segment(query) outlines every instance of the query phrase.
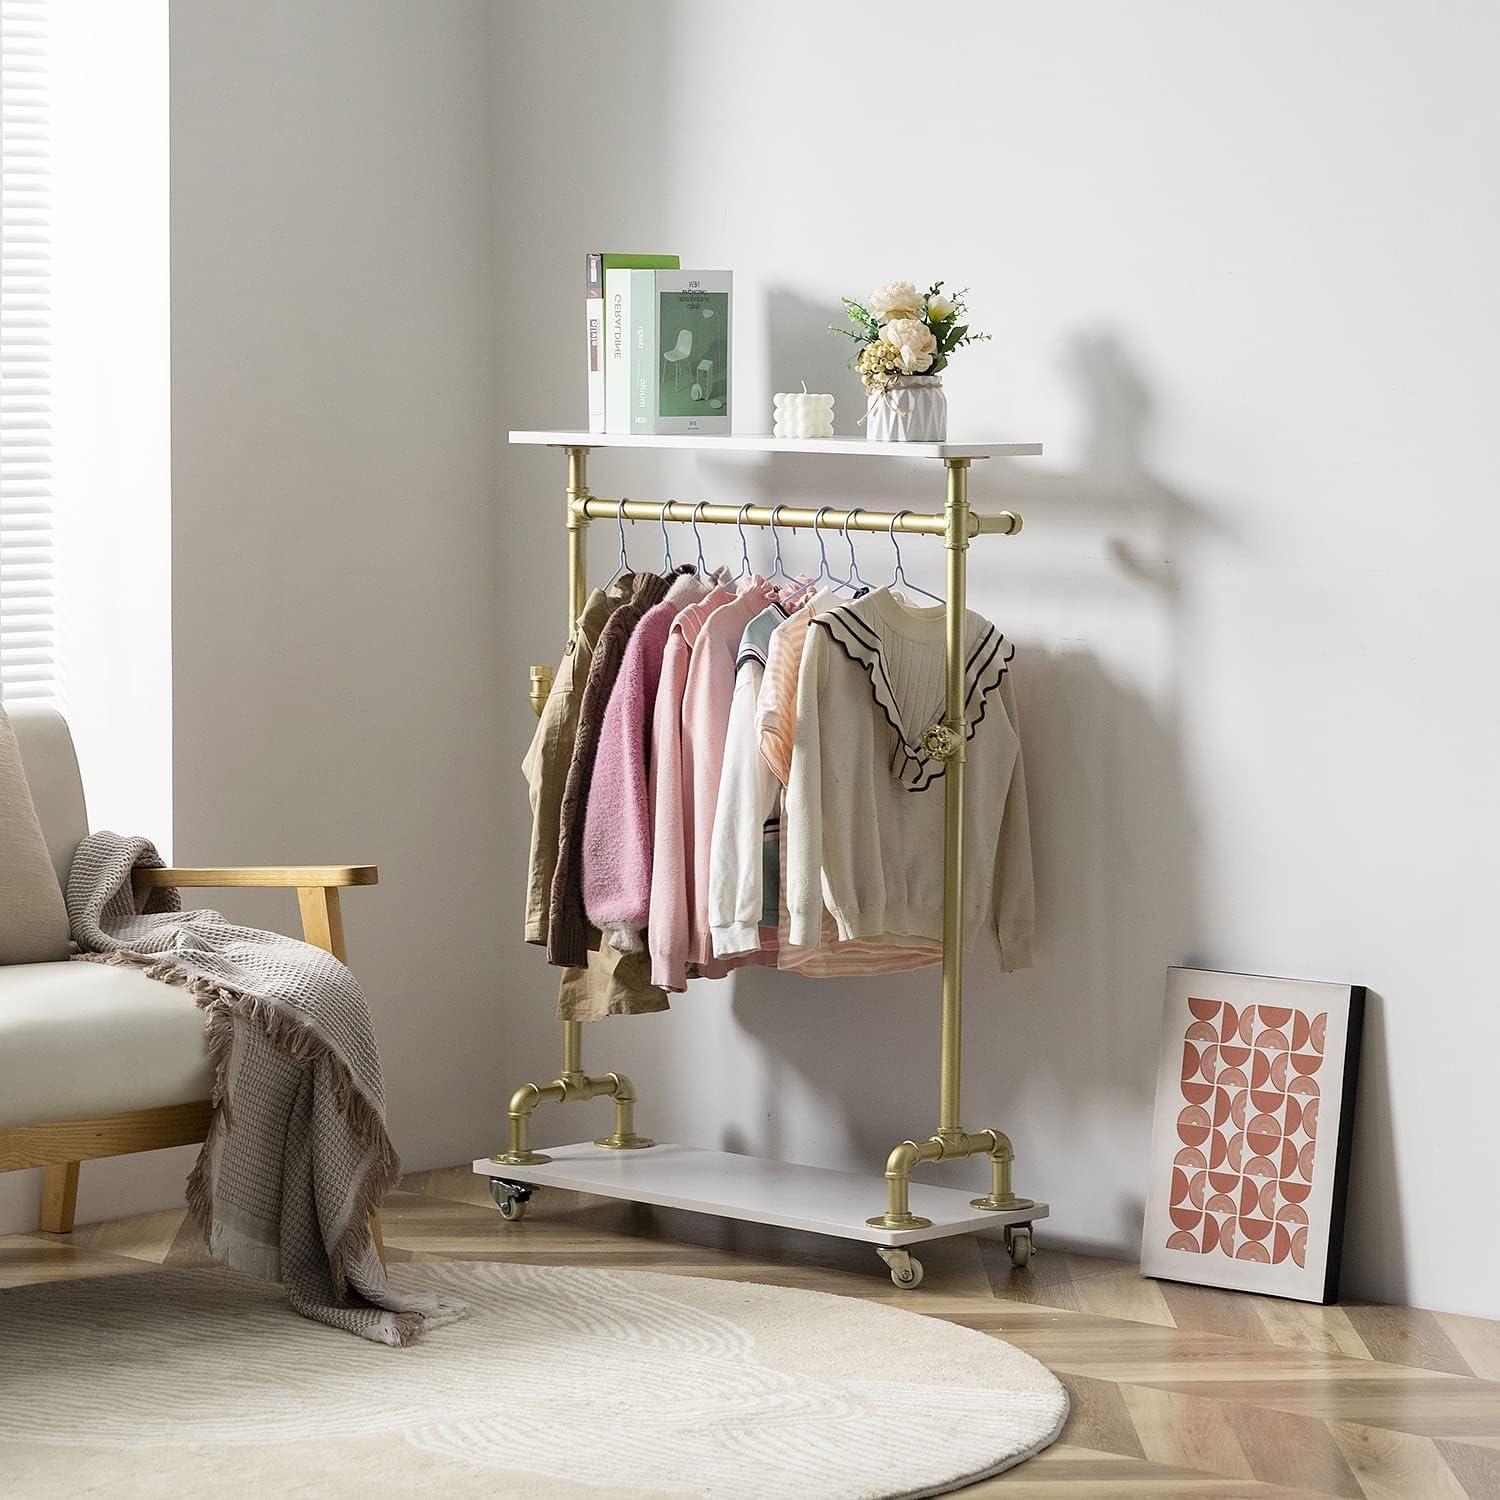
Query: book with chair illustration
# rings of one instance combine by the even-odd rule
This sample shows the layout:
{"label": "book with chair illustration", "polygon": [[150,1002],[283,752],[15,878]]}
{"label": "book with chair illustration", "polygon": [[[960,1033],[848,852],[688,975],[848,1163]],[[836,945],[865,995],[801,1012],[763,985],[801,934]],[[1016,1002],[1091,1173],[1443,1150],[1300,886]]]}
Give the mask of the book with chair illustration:
{"label": "book with chair illustration", "polygon": [[[729,434],[731,427],[732,273],[620,264],[649,257],[609,257],[604,268],[603,325],[603,431],[641,436]],[[594,381],[595,335],[590,333],[590,375]],[[596,393],[591,382],[591,418]]]}
{"label": "book with chair illustration", "polygon": [[657,271],[655,279],[656,348],[658,352],[654,426],[644,430],[667,434],[729,433],[732,273],[728,271]]}

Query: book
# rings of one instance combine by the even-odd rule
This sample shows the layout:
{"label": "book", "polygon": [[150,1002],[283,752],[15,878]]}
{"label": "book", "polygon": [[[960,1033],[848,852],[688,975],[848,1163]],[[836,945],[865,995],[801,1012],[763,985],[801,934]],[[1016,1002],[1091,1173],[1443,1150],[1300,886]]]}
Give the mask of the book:
{"label": "book", "polygon": [[666,254],[633,254],[595,251],[586,253],[586,322],[588,389],[588,430],[598,432],[606,431],[606,329],[605,276],[610,268],[676,269],[680,263],[678,256]]}
{"label": "book", "polygon": [[636,386],[631,431],[639,433],[685,434],[727,434],[731,431],[732,301],[732,272],[668,269],[654,273],[653,326],[648,341],[653,356],[650,387]]}
{"label": "book", "polygon": [[605,385],[606,431],[617,435],[652,431],[644,420],[654,399],[654,349],[655,323],[652,315],[656,272],[650,270],[607,268],[605,272]]}

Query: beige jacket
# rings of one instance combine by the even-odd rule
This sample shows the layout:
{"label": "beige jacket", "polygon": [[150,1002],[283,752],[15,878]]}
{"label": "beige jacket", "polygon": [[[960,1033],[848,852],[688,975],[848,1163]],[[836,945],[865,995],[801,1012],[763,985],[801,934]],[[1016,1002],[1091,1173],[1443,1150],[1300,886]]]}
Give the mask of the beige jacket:
{"label": "beige jacket", "polygon": [[[595,590],[588,597],[577,629],[564,652],[522,767],[528,783],[532,817],[525,920],[525,941],[542,945],[547,944],[551,888],[557,860],[562,800],[576,736],[581,701],[595,645],[610,614],[630,597],[635,576],[625,573],[607,591]],[[565,969],[560,986],[559,1009],[563,1019],[589,1020],[620,1013],[638,1013],[668,1009],[666,994],[649,983],[649,964],[642,955],[622,955],[608,949],[589,953],[587,969]]]}

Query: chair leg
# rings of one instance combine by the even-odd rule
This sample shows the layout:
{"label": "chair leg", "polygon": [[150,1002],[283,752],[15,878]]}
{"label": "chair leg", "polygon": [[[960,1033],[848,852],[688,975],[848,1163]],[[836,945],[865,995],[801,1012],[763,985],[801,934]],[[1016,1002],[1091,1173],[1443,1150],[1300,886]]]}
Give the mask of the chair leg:
{"label": "chair leg", "polygon": [[43,1166],[42,1189],[39,1222],[39,1229],[43,1232],[66,1234],[73,1231],[80,1169],[80,1162]]}

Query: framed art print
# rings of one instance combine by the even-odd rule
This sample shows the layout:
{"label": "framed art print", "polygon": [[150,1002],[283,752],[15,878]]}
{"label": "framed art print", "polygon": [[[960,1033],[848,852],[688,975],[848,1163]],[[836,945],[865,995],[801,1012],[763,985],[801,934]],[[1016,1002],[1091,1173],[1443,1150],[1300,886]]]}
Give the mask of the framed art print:
{"label": "framed art print", "polygon": [[1141,1260],[1147,1276],[1325,1303],[1337,1296],[1357,1071],[1365,989],[1353,986],[1173,967],[1168,972]]}

